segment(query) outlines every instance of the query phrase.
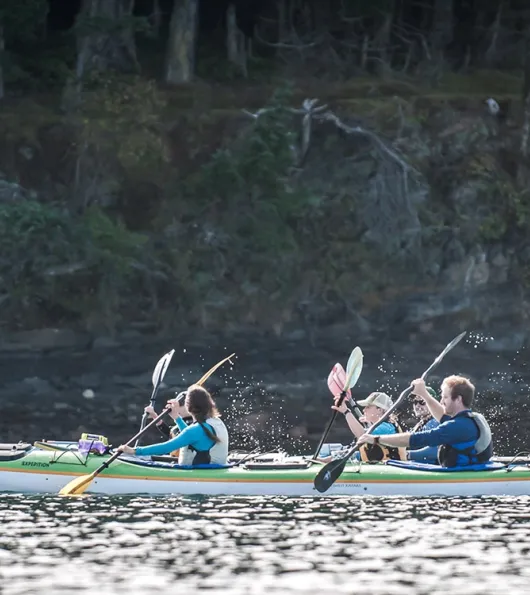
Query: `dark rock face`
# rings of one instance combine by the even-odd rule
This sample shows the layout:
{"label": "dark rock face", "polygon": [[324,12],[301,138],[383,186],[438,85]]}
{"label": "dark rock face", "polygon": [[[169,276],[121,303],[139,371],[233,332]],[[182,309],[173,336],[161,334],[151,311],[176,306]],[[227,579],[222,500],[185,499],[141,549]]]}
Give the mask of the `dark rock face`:
{"label": "dark rock face", "polygon": [[[313,346],[303,339],[283,340],[253,335],[234,337],[196,336],[167,339],[144,337],[133,342],[118,338],[107,348],[89,346],[83,336],[76,343],[48,330],[31,334],[31,343],[23,343],[21,334],[0,345],[0,440],[78,439],[84,431],[108,435],[113,444],[123,443],[137,432],[144,406],[149,402],[152,369],[161,355],[175,346],[176,352],[158,400],[158,408],[170,396],[198,379],[206,370],[232,350],[236,352],[235,366],[222,368],[208,382],[229,427],[234,448],[281,447],[293,452],[309,452],[315,445],[330,415],[331,396],[326,385],[327,375],[336,361],[344,363],[355,344],[361,345],[365,356],[363,372],[354,393],[358,398],[375,389],[383,389],[395,396],[426,368],[455,333],[440,325],[434,333],[403,327],[401,334],[396,331],[355,337],[347,326],[313,332]],[[522,329],[493,338],[474,332],[446,358],[429,382],[435,387],[446,374],[462,373],[470,376],[478,388],[477,409],[487,415],[495,431],[497,453],[504,454],[528,449],[527,433],[530,426],[530,374],[527,364],[526,335]],[[342,419],[338,419],[329,440],[347,443],[352,439]],[[401,411],[401,422],[408,428],[414,423],[409,406]],[[155,432],[145,438],[146,443],[160,441],[160,436]],[[49,343],[50,336],[62,337],[57,346]]]}

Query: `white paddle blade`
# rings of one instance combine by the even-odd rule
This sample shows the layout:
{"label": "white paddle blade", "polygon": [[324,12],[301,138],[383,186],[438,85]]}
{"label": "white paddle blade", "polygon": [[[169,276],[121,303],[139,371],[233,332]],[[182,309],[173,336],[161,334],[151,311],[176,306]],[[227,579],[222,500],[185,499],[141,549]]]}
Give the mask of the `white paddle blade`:
{"label": "white paddle blade", "polygon": [[174,350],[171,351],[162,356],[155,367],[152,377],[152,383],[153,387],[157,387],[164,377],[170,362],[174,353]]}
{"label": "white paddle blade", "polygon": [[345,389],[349,389],[355,386],[362,372],[363,364],[363,353],[360,347],[356,347],[352,352],[348,361],[346,371],[346,384]]}
{"label": "white paddle blade", "polygon": [[452,340],[445,348],[440,355],[436,358],[436,362],[440,362],[450,350],[452,350],[462,339],[466,334],[466,330]]}

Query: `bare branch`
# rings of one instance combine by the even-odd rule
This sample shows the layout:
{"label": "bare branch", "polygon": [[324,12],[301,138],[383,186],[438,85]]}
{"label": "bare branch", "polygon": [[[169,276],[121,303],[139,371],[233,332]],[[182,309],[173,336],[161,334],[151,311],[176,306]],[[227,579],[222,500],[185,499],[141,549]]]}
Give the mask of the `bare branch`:
{"label": "bare branch", "polygon": [[352,127],[345,124],[332,112],[329,111],[318,117],[319,119],[333,122],[338,128],[349,134],[359,134],[370,138],[378,147],[381,151],[387,155],[401,167],[405,173],[414,169],[393,150],[389,147],[373,132],[365,129],[358,126]]}
{"label": "bare branch", "polygon": [[321,43],[321,40],[317,40],[312,42],[306,43],[289,43],[282,41],[274,42],[270,42],[263,39],[260,35],[257,28],[254,30],[254,35],[257,41],[261,43],[270,47],[289,49],[300,50],[309,48],[314,47],[320,43]]}

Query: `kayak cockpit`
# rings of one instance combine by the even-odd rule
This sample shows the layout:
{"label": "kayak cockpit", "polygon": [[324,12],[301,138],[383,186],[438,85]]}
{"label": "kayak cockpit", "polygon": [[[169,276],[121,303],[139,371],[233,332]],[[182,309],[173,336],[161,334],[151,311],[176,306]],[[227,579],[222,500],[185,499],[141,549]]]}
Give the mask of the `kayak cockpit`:
{"label": "kayak cockpit", "polygon": [[14,461],[24,457],[33,447],[31,444],[25,443],[0,443],[0,461]]}

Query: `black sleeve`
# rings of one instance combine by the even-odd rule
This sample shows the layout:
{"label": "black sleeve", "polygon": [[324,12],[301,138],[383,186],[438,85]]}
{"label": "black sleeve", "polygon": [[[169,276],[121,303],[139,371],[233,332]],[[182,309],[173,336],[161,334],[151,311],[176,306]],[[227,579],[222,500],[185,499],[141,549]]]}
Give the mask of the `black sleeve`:
{"label": "black sleeve", "polygon": [[171,429],[170,427],[167,423],[163,422],[161,424],[157,425],[157,428],[160,434],[167,440],[171,438]]}

